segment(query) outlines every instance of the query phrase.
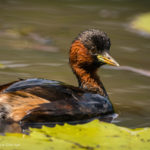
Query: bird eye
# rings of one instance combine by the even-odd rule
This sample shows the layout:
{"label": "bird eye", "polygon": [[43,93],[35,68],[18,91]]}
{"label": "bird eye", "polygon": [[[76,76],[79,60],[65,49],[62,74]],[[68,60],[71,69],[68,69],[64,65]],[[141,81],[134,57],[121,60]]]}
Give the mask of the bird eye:
{"label": "bird eye", "polygon": [[95,54],[97,52],[95,48],[93,49],[91,49],[92,54]]}

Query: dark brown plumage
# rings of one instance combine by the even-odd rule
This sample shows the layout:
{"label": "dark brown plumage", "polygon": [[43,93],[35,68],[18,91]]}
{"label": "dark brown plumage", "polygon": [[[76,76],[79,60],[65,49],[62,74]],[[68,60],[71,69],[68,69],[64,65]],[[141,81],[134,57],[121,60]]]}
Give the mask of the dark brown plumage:
{"label": "dark brown plumage", "polygon": [[74,121],[79,122],[85,120],[89,120],[93,119],[97,117],[99,118],[104,117],[109,114],[113,114],[114,110],[106,91],[96,72],[98,68],[102,65],[106,64],[114,65],[118,66],[118,64],[109,54],[110,44],[110,40],[107,35],[103,32],[95,29],[91,29],[83,32],[74,40],[71,46],[69,59],[71,67],[78,80],[79,86],[80,87],[76,87],[62,83],[63,82],[41,79],[33,79],[21,80],[6,84],[0,86],[0,120],[3,120],[11,122],[24,122],[28,123],[35,122],[70,122]]}

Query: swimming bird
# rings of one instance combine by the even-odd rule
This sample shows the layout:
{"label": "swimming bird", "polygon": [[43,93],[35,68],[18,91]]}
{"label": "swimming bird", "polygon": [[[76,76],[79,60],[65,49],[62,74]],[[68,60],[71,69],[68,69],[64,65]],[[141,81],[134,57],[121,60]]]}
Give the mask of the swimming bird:
{"label": "swimming bird", "polygon": [[111,47],[110,39],[105,32],[101,31],[97,29],[90,29],[80,33],[73,41],[70,48],[69,57],[69,62],[73,72],[78,80],[78,87],[72,86],[59,81],[50,80],[34,78],[32,79],[23,79],[6,84],[0,86],[0,120],[4,120],[12,122],[69,122],[87,120],[91,120],[94,118],[99,118],[110,114],[114,114],[114,109],[112,104],[109,99],[108,95],[97,73],[98,68],[105,64],[116,66],[120,66],[110,55],[110,45]]}

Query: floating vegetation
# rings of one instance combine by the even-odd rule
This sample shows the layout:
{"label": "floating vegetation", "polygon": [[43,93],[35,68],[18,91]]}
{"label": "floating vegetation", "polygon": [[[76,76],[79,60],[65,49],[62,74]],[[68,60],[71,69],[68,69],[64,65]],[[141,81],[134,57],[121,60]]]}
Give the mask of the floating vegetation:
{"label": "floating vegetation", "polygon": [[30,135],[26,135],[18,133],[10,133],[5,135],[7,136],[0,136],[0,148],[1,150],[5,149],[6,150],[11,149],[20,150],[33,149],[40,150],[38,149],[47,150],[45,149],[54,150],[70,150],[74,149],[83,150],[127,150],[139,150],[143,149],[145,150],[150,148],[150,128],[132,129],[125,128],[123,127],[119,127],[115,125],[97,121],[99,120],[95,120],[95,121],[82,125],[71,125],[65,124],[64,126],[56,125],[56,127],[52,128],[44,126],[40,129],[30,129],[31,131]]}
{"label": "floating vegetation", "polygon": [[2,64],[0,64],[0,69],[4,69],[6,66]]}
{"label": "floating vegetation", "polygon": [[132,23],[132,27],[138,30],[143,32],[148,33],[150,34],[150,13],[144,13],[146,14],[142,14],[137,17]]}

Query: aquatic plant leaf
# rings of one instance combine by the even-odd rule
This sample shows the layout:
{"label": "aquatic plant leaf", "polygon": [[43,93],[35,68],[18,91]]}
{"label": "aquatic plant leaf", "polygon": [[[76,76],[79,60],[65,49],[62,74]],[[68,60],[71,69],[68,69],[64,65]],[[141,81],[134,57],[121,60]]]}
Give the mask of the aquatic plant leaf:
{"label": "aquatic plant leaf", "polygon": [[150,34],[150,13],[145,13],[140,15],[133,21],[132,26],[136,29],[146,32]]}
{"label": "aquatic plant leaf", "polygon": [[42,129],[31,129],[31,133],[30,135],[18,134],[10,133],[5,136],[0,136],[0,149],[6,149],[4,150],[11,149],[19,150],[34,149],[38,150],[40,149],[44,150],[48,149],[53,150],[71,150],[75,149],[82,150],[111,150],[139,150],[143,149],[145,150],[150,149],[150,128],[132,129],[125,128],[123,127],[119,127],[115,125],[98,121],[99,120],[95,120],[95,121],[82,125],[71,125],[65,124],[64,126],[56,125],[57,126],[52,128],[44,126]]}
{"label": "aquatic plant leaf", "polygon": [[6,67],[4,66],[6,65],[0,64],[0,69],[2,69]]}

